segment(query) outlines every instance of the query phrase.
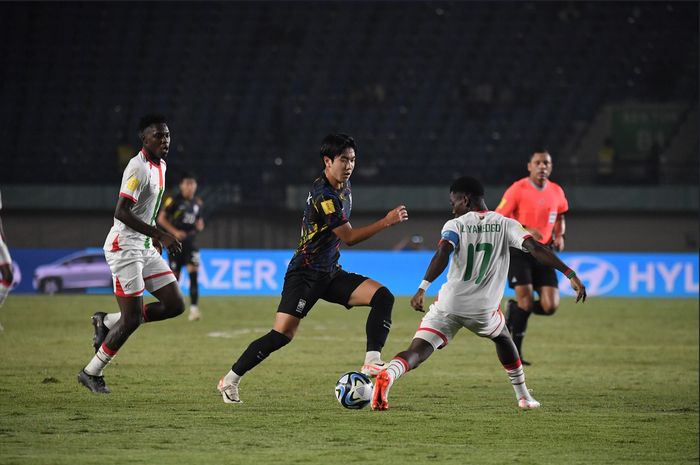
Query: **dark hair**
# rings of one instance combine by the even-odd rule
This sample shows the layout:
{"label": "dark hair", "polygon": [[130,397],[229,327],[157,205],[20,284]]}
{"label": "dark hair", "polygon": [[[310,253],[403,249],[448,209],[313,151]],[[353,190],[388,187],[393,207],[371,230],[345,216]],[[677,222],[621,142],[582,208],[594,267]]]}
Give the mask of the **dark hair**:
{"label": "dark hair", "polygon": [[152,125],[157,124],[167,124],[166,117],[161,114],[147,114],[142,117],[139,122],[139,127],[138,125],[139,132],[143,132],[147,128]]}
{"label": "dark hair", "polygon": [[197,179],[193,172],[183,172],[180,177],[180,183],[181,183],[186,179],[192,179],[196,181]]}
{"label": "dark hair", "polygon": [[468,196],[483,197],[484,195],[484,189],[482,184],[476,179],[472,177],[460,177],[452,183],[450,188],[450,192],[455,193],[462,193]]}
{"label": "dark hair", "polygon": [[528,158],[528,161],[531,161],[534,156],[534,154],[539,153],[549,153],[549,148],[545,145],[535,145],[532,149]]}
{"label": "dark hair", "polygon": [[332,159],[332,160],[339,156],[345,149],[350,148],[356,151],[356,144],[353,138],[346,134],[339,133],[335,134],[328,134],[323,140],[321,144],[320,153],[321,159],[326,156]]}

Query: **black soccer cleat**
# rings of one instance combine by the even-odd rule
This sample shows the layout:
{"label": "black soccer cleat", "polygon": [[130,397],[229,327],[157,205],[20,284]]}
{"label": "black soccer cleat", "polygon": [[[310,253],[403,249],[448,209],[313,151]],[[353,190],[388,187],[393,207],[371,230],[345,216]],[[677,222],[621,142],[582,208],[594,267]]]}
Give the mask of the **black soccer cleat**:
{"label": "black soccer cleat", "polygon": [[94,328],[93,344],[95,353],[99,350],[106,337],[110,330],[104,325],[104,319],[107,314],[104,312],[96,312],[91,318],[92,324]]}
{"label": "black soccer cleat", "polygon": [[112,391],[106,386],[103,376],[95,376],[87,374],[84,370],[81,370],[78,375],[78,382],[87,388],[94,393],[108,394]]}

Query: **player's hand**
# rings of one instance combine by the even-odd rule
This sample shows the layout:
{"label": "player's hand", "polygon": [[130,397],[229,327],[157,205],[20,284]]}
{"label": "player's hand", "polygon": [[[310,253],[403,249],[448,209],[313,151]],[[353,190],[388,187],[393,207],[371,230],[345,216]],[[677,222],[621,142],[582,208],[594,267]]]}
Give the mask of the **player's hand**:
{"label": "player's hand", "polygon": [[582,283],[577,276],[573,276],[570,280],[571,286],[574,291],[577,292],[577,296],[576,300],[577,304],[580,301],[585,302],[587,296],[585,287]]}
{"label": "player's hand", "polygon": [[408,220],[408,213],[406,207],[403,205],[401,205],[388,212],[385,219],[390,227],[401,222]]}
{"label": "player's hand", "polygon": [[156,238],[171,254],[179,254],[182,249],[182,245],[176,238],[176,237],[169,233],[162,230],[160,237]]}
{"label": "player's hand", "polygon": [[175,238],[179,241],[182,241],[187,238],[188,234],[186,231],[181,230],[177,230],[175,234],[174,233]]}
{"label": "player's hand", "polygon": [[556,236],[554,239],[554,247],[557,252],[561,252],[565,249],[564,248],[565,241],[563,236]]}
{"label": "player's hand", "polygon": [[12,265],[9,263],[1,265],[0,266],[0,276],[2,281],[10,284],[12,283],[14,278],[12,269]]}
{"label": "player's hand", "polygon": [[163,247],[159,240],[155,239],[153,239],[153,244],[156,249],[157,250],[159,255],[162,255]]}
{"label": "player's hand", "polygon": [[415,295],[411,299],[410,304],[413,309],[420,312],[424,312],[423,308],[425,293],[424,289],[418,289]]}

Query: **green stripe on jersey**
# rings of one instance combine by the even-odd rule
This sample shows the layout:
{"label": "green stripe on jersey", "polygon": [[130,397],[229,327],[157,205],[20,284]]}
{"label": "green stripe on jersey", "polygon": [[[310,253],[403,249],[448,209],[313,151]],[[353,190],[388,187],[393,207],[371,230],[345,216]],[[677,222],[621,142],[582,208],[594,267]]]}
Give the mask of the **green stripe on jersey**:
{"label": "green stripe on jersey", "polygon": [[[150,224],[153,226],[155,225],[156,218],[161,202],[163,196],[164,190],[162,187],[159,192]],[[147,237],[144,243],[144,248],[146,249],[150,248],[151,238]]]}

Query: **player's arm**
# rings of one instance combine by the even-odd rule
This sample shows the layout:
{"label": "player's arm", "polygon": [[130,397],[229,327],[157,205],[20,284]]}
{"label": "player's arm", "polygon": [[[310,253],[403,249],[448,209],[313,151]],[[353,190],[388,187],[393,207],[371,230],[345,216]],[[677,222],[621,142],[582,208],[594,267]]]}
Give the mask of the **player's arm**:
{"label": "player's arm", "polygon": [[169,233],[179,240],[183,240],[187,235],[184,231],[177,229],[167,218],[167,214],[164,208],[159,213],[157,219],[157,223],[164,229]]}
{"label": "player's arm", "polygon": [[12,260],[10,255],[9,250],[5,242],[5,237],[1,219],[0,220],[0,279],[5,285],[9,286],[13,281]]}
{"label": "player's arm", "polygon": [[556,250],[560,252],[564,250],[565,242],[565,235],[566,225],[565,218],[564,214],[558,214],[553,230],[555,251]]}
{"label": "player's arm", "polygon": [[116,207],[114,217],[132,229],[140,233],[148,236],[159,242],[164,246],[172,253],[179,253],[182,247],[180,242],[176,238],[176,237],[167,231],[163,231],[142,221],[132,213],[132,209],[135,203],[132,199],[120,195]]}
{"label": "player's arm", "polygon": [[530,237],[523,240],[523,246],[539,263],[556,269],[563,273],[566,277],[570,279],[572,287],[577,294],[576,302],[580,301],[585,302],[586,298],[586,291],[585,287],[576,275],[574,271],[572,270],[548,248],[543,246],[532,238]]}
{"label": "player's arm", "polygon": [[423,308],[425,293],[428,287],[434,280],[438,278],[448,265],[450,254],[454,251],[454,246],[449,241],[441,240],[435,253],[427,269],[422,282],[410,302],[411,307],[418,311],[424,311]]}
{"label": "player's arm", "polygon": [[341,239],[347,245],[352,246],[361,242],[373,236],[383,230],[408,219],[408,214],[405,206],[401,205],[388,212],[386,216],[380,220],[376,222],[366,226],[358,228],[354,228],[347,222],[333,229],[333,233]]}

